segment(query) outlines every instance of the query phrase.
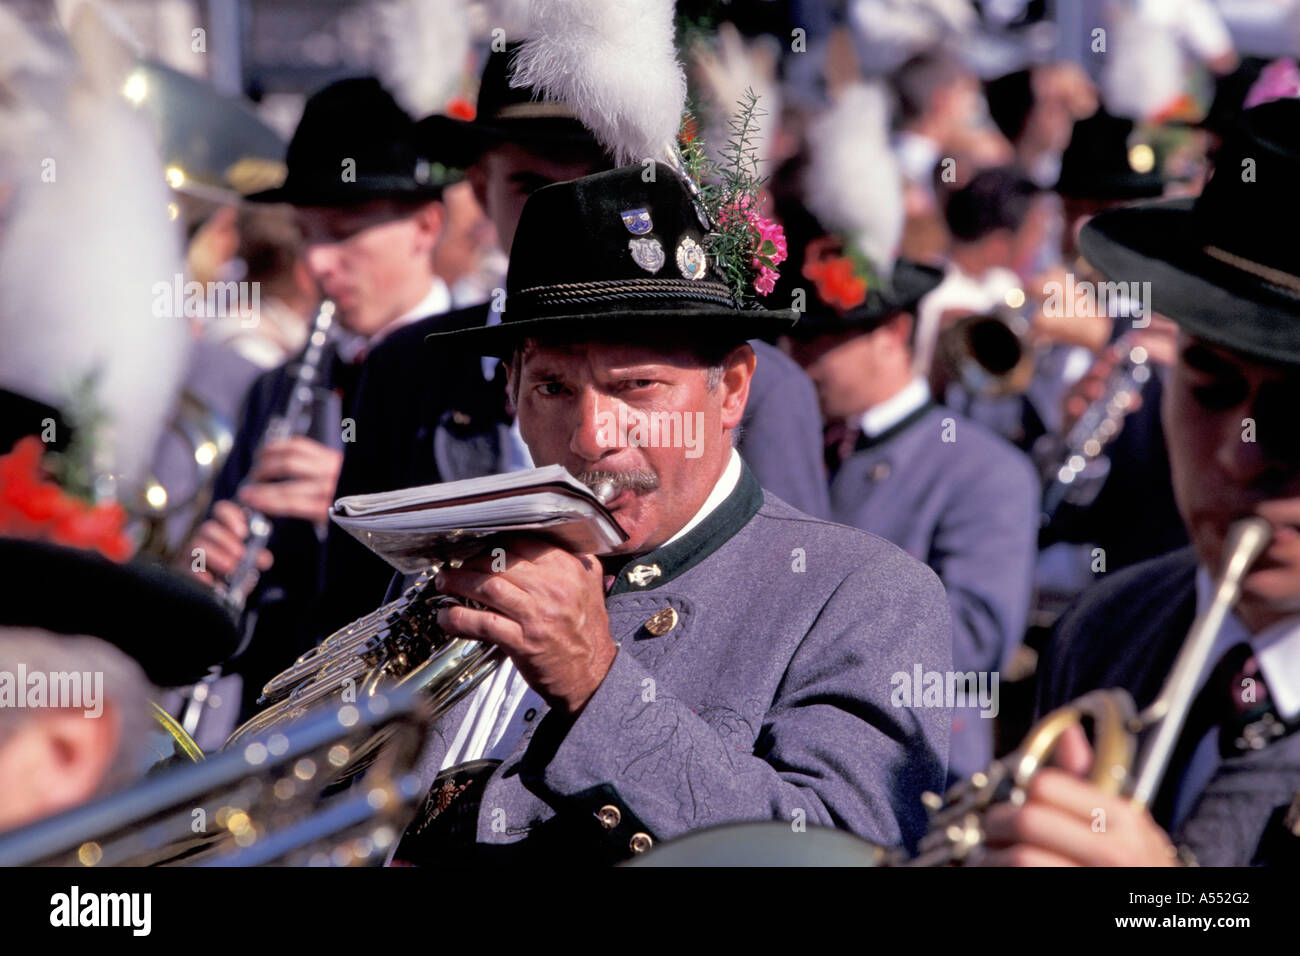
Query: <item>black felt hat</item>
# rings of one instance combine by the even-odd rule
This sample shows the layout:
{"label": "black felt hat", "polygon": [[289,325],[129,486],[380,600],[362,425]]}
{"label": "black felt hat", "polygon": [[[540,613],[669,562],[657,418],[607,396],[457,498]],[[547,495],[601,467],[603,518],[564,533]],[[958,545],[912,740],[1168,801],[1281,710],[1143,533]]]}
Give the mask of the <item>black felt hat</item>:
{"label": "black felt hat", "polygon": [[1215,171],[1199,197],[1136,205],[1105,212],[1090,220],[1080,234],[1081,247],[1087,260],[1111,280],[1150,282],[1151,308],[1170,317],[1192,335],[1260,359],[1300,364],[1300,246],[1293,234],[1300,217],[1300,100],[1280,100],[1247,111],[1216,155]]}
{"label": "black felt hat", "polygon": [[530,87],[511,87],[512,61],[521,44],[516,43],[489,54],[480,80],[474,120],[468,121],[438,114],[427,117],[417,124],[417,135],[424,148],[463,167],[474,163],[483,152],[502,142],[516,143],[542,150],[585,150],[597,153],[602,151],[597,141],[566,104],[539,99]]}
{"label": "black felt hat", "polygon": [[118,564],[94,552],[38,541],[0,537],[0,580],[4,581],[5,597],[0,603],[0,626],[38,628],[61,634],[97,637],[114,644],[140,664],[151,681],[160,686],[181,686],[204,678],[210,667],[232,656],[238,645],[239,635],[232,618],[209,589],[173,570],[141,562]]}
{"label": "black felt hat", "polygon": [[250,202],[282,202],[300,206],[343,206],[380,199],[437,200],[445,186],[462,179],[461,171],[425,149],[423,141],[416,133],[416,125],[374,77],[362,77],[338,81],[310,96],[286,153],[287,176],[282,186],[249,195]]}
{"label": "black felt hat", "polygon": [[647,182],[644,167],[638,164],[544,187],[532,195],[524,206],[510,254],[502,322],[430,334],[427,341],[474,348],[485,354],[506,355],[525,337],[554,333],[569,336],[681,335],[686,339],[710,337],[745,339],[786,332],[797,320],[794,311],[739,306],[704,247],[706,233],[685,182],[668,166],[656,163],[652,180]]}
{"label": "black felt hat", "polygon": [[1091,116],[1075,123],[1070,142],[1062,156],[1061,171],[1054,191],[1068,198],[1104,200],[1132,200],[1157,197],[1164,191],[1164,182],[1158,171],[1146,164],[1147,159],[1154,163],[1154,152],[1137,149],[1129,142],[1135,126],[1131,120],[1111,115],[1102,108]]}

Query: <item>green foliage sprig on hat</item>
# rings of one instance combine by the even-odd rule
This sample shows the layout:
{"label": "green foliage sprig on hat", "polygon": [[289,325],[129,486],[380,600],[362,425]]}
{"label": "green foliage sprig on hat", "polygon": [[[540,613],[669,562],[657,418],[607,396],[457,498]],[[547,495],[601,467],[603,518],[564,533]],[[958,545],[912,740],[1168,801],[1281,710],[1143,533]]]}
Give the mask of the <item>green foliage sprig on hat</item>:
{"label": "green foliage sprig on hat", "polygon": [[748,88],[739,104],[739,111],[729,122],[729,141],[720,149],[721,162],[708,159],[696,118],[686,112],[678,139],[686,171],[698,187],[698,198],[712,226],[704,245],[739,306],[752,304],[756,294],[767,295],[772,291],[778,275],[777,265],[787,257],[787,246],[783,228],[774,220],[761,215],[759,193],[766,178],[759,173],[756,147],[757,119],[765,114],[758,108],[758,97]]}

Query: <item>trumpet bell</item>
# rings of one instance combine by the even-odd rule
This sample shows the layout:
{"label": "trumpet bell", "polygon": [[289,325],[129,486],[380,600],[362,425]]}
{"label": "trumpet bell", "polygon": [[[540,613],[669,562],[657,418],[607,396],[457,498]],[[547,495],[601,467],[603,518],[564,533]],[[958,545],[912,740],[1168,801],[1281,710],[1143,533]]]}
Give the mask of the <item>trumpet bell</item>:
{"label": "trumpet bell", "polygon": [[1030,341],[1028,324],[1021,316],[997,312],[966,316],[955,321],[940,334],[937,354],[950,378],[960,382],[970,393],[982,398],[996,398],[1023,393],[1029,386],[1035,366],[1035,355]]}

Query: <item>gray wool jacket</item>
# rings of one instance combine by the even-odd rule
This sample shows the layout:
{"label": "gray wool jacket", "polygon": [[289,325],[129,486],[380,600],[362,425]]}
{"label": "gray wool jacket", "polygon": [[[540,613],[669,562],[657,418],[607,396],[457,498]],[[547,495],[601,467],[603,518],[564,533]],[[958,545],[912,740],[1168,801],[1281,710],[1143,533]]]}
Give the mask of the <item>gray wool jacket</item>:
{"label": "gray wool jacket", "polygon": [[[874,439],[862,441],[833,477],[831,488],[832,516],[836,521],[880,535],[930,566],[944,583],[952,613],[954,666],[960,672],[1001,672],[1024,637],[1030,602],[1036,554],[1040,485],[1027,456],[981,426],[941,406],[929,404]],[[962,708],[956,715],[949,766],[955,779],[985,769],[993,757],[993,717],[980,717],[994,708]]]}
{"label": "gray wool jacket", "polygon": [[[747,467],[733,493],[685,537],[650,553],[605,564],[616,577],[606,601],[612,635],[619,648],[609,673],[576,720],[542,709],[507,759],[490,772],[477,812],[472,861],[517,860],[530,850],[598,863],[629,858],[634,844],[669,840],[696,829],[737,821],[770,820],[844,828],[883,846],[914,846],[927,824],[920,797],[944,784],[952,712],[941,704],[906,706],[895,692],[894,676],[922,670],[945,672],[952,664],[947,602],[937,576],[894,546],[874,536],[806,516],[763,490]],[[439,722],[421,762],[426,784],[431,783],[469,704],[465,700]]]}

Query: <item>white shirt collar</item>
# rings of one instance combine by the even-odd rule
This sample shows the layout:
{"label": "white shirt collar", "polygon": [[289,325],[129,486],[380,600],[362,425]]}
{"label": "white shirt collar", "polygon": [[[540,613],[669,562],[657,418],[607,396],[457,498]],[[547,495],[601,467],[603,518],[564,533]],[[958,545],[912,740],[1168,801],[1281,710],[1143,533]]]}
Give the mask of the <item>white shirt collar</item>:
{"label": "white shirt collar", "polygon": [[701,507],[688,523],[667,541],[665,546],[683,537],[698,525],[734,491],[740,479],[742,469],[741,458],[733,446],[727,466]]}
{"label": "white shirt collar", "polygon": [[[1286,720],[1300,714],[1300,614],[1288,617],[1252,634],[1236,614],[1230,611],[1217,638],[1205,672],[1199,681],[1202,686],[1208,678],[1208,673],[1230,648],[1241,642],[1248,642],[1254,651],[1261,673],[1278,712]],[[1207,608],[1212,598],[1213,581],[1204,567],[1198,567],[1196,577],[1196,607],[1198,616]]]}
{"label": "white shirt collar", "polygon": [[389,323],[368,338],[354,336],[344,339],[338,347],[339,355],[347,362],[355,361],[357,356],[370,351],[392,332],[423,317],[447,312],[451,306],[451,298],[449,290],[444,281],[438,276],[434,276],[428,292],[414,307]]}
{"label": "white shirt collar", "polygon": [[869,437],[875,437],[902,421],[909,415],[924,406],[930,397],[929,385],[923,378],[917,377],[892,397],[865,411],[861,416],[860,425],[863,433]]}

